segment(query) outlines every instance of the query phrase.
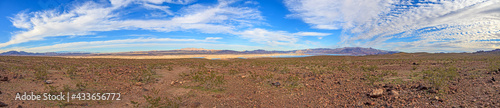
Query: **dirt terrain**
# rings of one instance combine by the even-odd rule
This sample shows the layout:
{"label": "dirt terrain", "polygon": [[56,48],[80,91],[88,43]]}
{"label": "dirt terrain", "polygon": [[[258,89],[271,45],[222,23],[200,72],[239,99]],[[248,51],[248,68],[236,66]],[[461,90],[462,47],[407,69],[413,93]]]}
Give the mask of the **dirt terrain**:
{"label": "dirt terrain", "polygon": [[307,54],[295,53],[276,53],[274,54],[198,54],[178,55],[157,55],[137,56],[133,56],[113,55],[110,56],[108,55],[100,56],[60,56],[58,57],[69,58],[104,58],[123,59],[176,59],[191,58],[195,58],[214,59],[226,59],[245,58],[260,58],[264,57],[281,56],[292,56],[305,55]]}
{"label": "dirt terrain", "polygon": [[[100,58],[71,58],[49,57],[8,56],[0,56],[0,106],[5,107],[211,107],[359,107],[500,107],[500,55],[460,54],[418,54],[398,53],[390,55],[360,56],[319,56],[299,58],[271,58],[215,60],[199,59],[122,59]],[[46,101],[16,100],[16,94],[25,92],[38,94],[49,93],[121,93],[121,100],[92,100]]]}

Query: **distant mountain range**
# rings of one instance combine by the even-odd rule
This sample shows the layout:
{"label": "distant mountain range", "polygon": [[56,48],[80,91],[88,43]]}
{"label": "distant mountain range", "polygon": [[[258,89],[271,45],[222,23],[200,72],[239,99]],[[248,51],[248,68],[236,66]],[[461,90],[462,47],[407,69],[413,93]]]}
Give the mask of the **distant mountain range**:
{"label": "distant mountain range", "polygon": [[62,56],[79,55],[85,55],[90,54],[92,53],[80,52],[52,52],[38,53],[34,53],[22,51],[9,51],[7,52],[1,53],[0,55],[8,55],[25,56]]}
{"label": "distant mountain range", "polygon": [[127,52],[105,53],[96,53],[74,52],[59,52],[33,53],[21,51],[12,51],[1,53],[0,55],[5,55],[28,56],[81,56],[79,55],[94,56],[110,55],[119,56],[134,56],[157,55],[177,55],[200,54],[263,54],[286,53],[290,53],[313,54],[336,54],[353,55],[357,56],[364,55],[368,55],[389,54],[398,53],[398,51],[388,51],[375,49],[371,48],[351,47],[347,47],[343,48],[338,48],[334,49],[328,48],[304,49],[302,50],[280,51],[273,51],[261,50],[245,51],[223,50],[218,50],[198,48],[186,48],[175,50],[151,51],[135,51]]}
{"label": "distant mountain range", "polygon": [[494,49],[496,50],[486,51],[479,51],[473,53],[477,54],[500,54],[500,49]]}

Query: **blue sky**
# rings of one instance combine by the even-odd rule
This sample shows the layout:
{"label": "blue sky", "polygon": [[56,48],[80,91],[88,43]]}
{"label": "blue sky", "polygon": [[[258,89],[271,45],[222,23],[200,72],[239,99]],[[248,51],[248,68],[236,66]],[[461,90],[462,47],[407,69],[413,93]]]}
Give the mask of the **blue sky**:
{"label": "blue sky", "polygon": [[261,49],[270,50],[289,50],[313,48],[368,47],[386,50],[393,50],[409,52],[470,52],[480,50],[490,50],[500,48],[500,0],[420,0],[416,1],[388,0],[108,0],[38,0],[2,0],[0,4],[0,35],[0,52],[13,50],[35,52],[80,51],[89,52],[110,52],[164,50],[170,50],[190,47],[212,49],[249,50]]}

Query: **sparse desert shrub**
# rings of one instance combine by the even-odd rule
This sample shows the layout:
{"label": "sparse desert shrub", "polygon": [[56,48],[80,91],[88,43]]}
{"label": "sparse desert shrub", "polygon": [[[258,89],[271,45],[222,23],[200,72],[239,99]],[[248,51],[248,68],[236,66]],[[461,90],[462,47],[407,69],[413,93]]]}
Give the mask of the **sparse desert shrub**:
{"label": "sparse desert shrub", "polygon": [[47,78],[48,72],[46,68],[41,66],[38,66],[40,67],[36,67],[35,70],[34,68],[35,72],[34,74],[36,79],[41,80],[46,80]]}
{"label": "sparse desert shrub", "polygon": [[72,79],[74,79],[76,76],[76,71],[77,71],[76,67],[72,66],[70,66],[67,70],[66,72],[69,78],[70,77]]}
{"label": "sparse desert shrub", "polygon": [[192,72],[190,76],[191,76],[191,78],[194,82],[198,82],[204,89],[214,90],[212,89],[221,90],[223,89],[219,86],[225,83],[224,76],[222,75],[218,75],[214,72],[209,72],[199,71],[197,72]]}
{"label": "sparse desert shrub", "polygon": [[88,83],[78,82],[75,86],[79,89],[77,90],[83,91],[87,89]]}
{"label": "sparse desert shrub", "polygon": [[446,89],[448,85],[448,82],[455,79],[458,75],[457,68],[453,67],[450,67],[445,69],[441,68],[435,68],[431,70],[426,70],[422,71],[423,77],[423,79],[430,83],[433,87],[440,89],[442,88]]}
{"label": "sparse desert shrub", "polygon": [[285,65],[284,68],[279,72],[282,74],[286,74],[290,72],[290,68],[289,70]]}
{"label": "sparse desert shrub", "polygon": [[46,87],[45,85],[45,90],[46,88],[49,92],[47,93],[54,94],[58,93],[57,86],[47,85]]}
{"label": "sparse desert shrub", "polygon": [[365,72],[372,72],[376,70],[377,69],[379,68],[375,65],[370,65],[372,66],[361,66],[360,68]]}
{"label": "sparse desert shrub", "polygon": [[173,71],[173,67],[171,66],[167,66],[167,70],[169,71]]}
{"label": "sparse desert shrub", "polygon": [[[178,102],[176,102],[180,100],[180,98],[177,98],[177,101],[175,100],[171,100],[166,97],[162,99],[161,97],[144,96],[144,97],[146,100],[147,104],[146,108],[176,108],[180,107],[180,103]],[[138,102],[131,101],[131,103],[136,104],[136,106],[139,106]]]}
{"label": "sparse desert shrub", "polygon": [[489,67],[488,65],[489,72],[500,72],[500,62],[496,61],[498,62],[492,62],[494,61],[490,62]]}
{"label": "sparse desert shrub", "polygon": [[350,69],[348,65],[346,64],[342,64],[340,65],[336,68],[340,71],[345,72],[349,70]]}
{"label": "sparse desert shrub", "polygon": [[375,82],[380,81],[383,76],[381,75],[376,75],[369,73],[365,73],[364,75],[365,79],[369,81],[368,85],[369,84],[370,85],[374,85]]}
{"label": "sparse desert shrub", "polygon": [[140,74],[138,75],[136,75],[134,79],[134,81],[136,81],[144,83],[151,83],[155,81],[156,72],[154,71],[152,67],[149,67],[145,69],[140,70],[142,71],[138,73]]}
{"label": "sparse desert shrub", "polygon": [[398,73],[394,71],[390,71],[384,70],[386,71],[382,71],[382,75],[385,76],[391,75],[392,76],[397,76]]}
{"label": "sparse desert shrub", "polygon": [[262,80],[266,80],[269,81],[273,79],[274,79],[274,74],[270,73],[266,74],[268,75],[260,76],[261,81]]}
{"label": "sparse desert shrub", "polygon": [[289,87],[297,87],[301,85],[302,84],[298,81],[300,81],[299,77],[295,76],[291,76],[287,78],[286,83]]}
{"label": "sparse desert shrub", "polygon": [[238,71],[233,69],[231,69],[230,71],[229,69],[229,74],[232,75],[234,75],[238,73]]}

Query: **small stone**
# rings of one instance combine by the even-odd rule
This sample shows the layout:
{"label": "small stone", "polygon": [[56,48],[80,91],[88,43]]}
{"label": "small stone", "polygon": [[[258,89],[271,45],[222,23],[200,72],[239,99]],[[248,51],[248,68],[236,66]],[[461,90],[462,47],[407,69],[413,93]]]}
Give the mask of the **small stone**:
{"label": "small stone", "polygon": [[140,82],[138,82],[134,84],[137,86],[140,86],[144,84]]}
{"label": "small stone", "polygon": [[20,105],[19,104],[17,108],[24,108]]}
{"label": "small stone", "polygon": [[372,90],[372,91],[369,95],[370,97],[375,98],[381,97],[384,91],[383,89],[376,89]]}
{"label": "small stone", "polygon": [[177,82],[173,81],[169,84],[173,85]]}
{"label": "small stone", "polygon": [[0,102],[0,107],[4,107],[8,106],[8,105],[2,102]]}
{"label": "small stone", "polygon": [[51,80],[45,80],[44,82],[47,84],[52,84],[54,82]]}
{"label": "small stone", "polygon": [[199,102],[195,102],[190,105],[190,106],[194,108],[198,107],[202,104]]}
{"label": "small stone", "polygon": [[389,94],[391,95],[398,96],[399,96],[399,93],[396,91],[395,90],[391,90]]}
{"label": "small stone", "polygon": [[223,97],[220,95],[212,95],[212,97],[219,98]]}
{"label": "small stone", "polygon": [[440,97],[436,96],[432,99],[439,100],[439,98]]}
{"label": "small stone", "polygon": [[4,78],[0,80],[1,81],[8,81],[8,77],[4,77]]}
{"label": "small stone", "polygon": [[429,89],[428,92],[431,93],[437,93],[438,91],[433,89]]}
{"label": "small stone", "polygon": [[366,102],[363,104],[368,105],[370,105],[371,106],[376,104],[373,102]]}
{"label": "small stone", "polygon": [[279,87],[281,84],[278,82],[274,82],[276,83],[270,83],[274,86]]}
{"label": "small stone", "polygon": [[247,76],[241,76],[241,78],[245,78]]}
{"label": "small stone", "polygon": [[416,87],[418,91],[419,90],[425,90],[429,89],[429,88],[425,86],[420,84],[420,85]]}

